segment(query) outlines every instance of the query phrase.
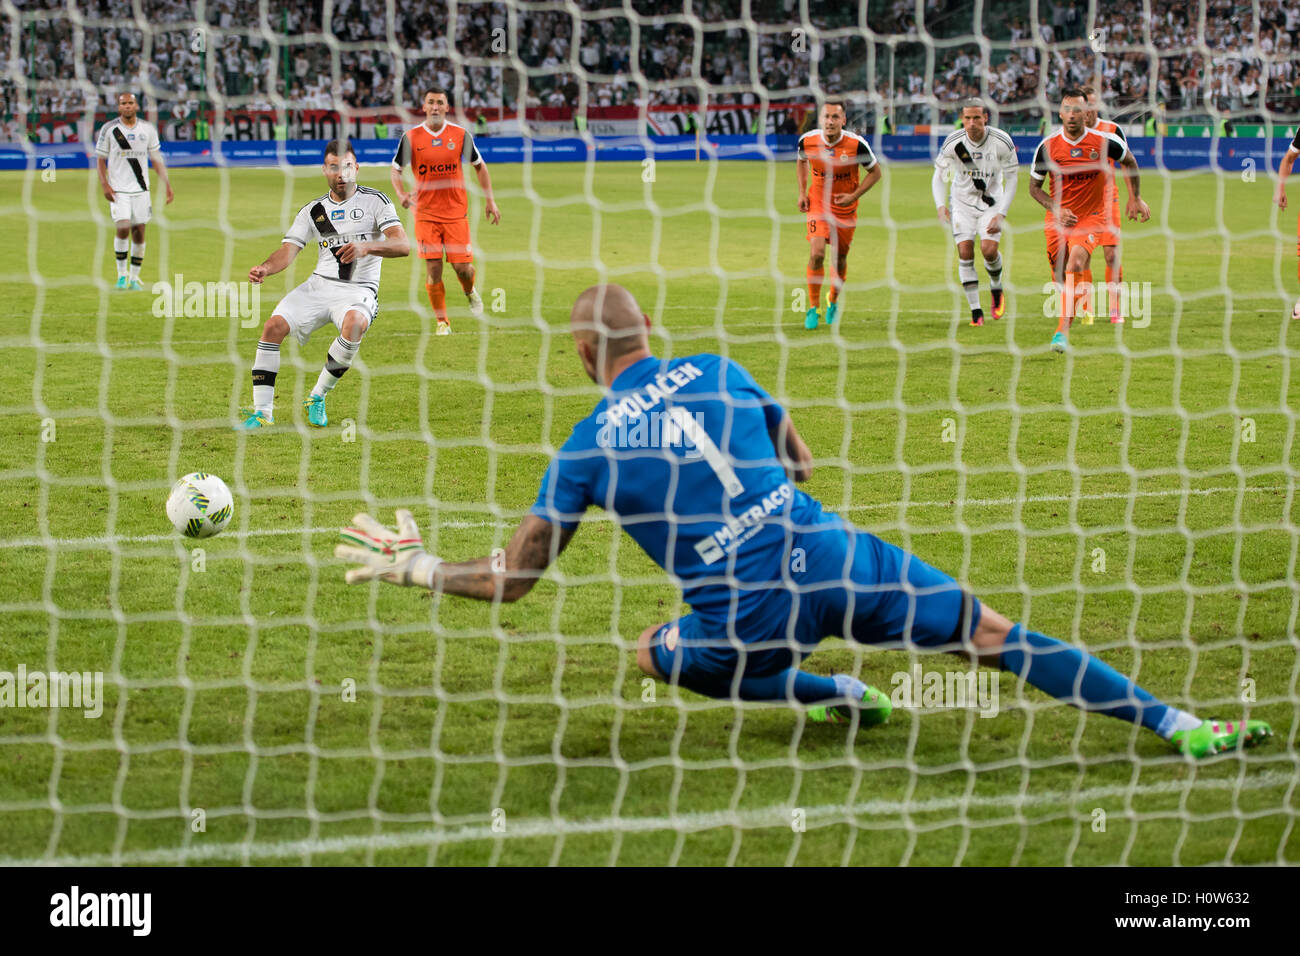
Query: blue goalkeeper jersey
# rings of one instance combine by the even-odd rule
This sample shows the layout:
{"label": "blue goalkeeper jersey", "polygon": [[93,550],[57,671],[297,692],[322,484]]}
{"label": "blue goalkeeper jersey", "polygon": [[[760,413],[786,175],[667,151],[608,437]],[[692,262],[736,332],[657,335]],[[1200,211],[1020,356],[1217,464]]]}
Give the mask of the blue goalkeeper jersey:
{"label": "blue goalkeeper jersey", "polygon": [[590,505],[602,506],[657,564],[676,579],[697,616],[721,626],[761,614],[765,599],[777,588],[788,593],[794,587],[790,574],[794,534],[840,520],[823,512],[819,503],[795,487],[781,465],[770,432],[784,419],[784,410],[740,364],[717,355],[705,354],[667,361],[650,356],[623,370],[590,415],[577,424],[544,475],[532,513],[566,528],[574,528]]}

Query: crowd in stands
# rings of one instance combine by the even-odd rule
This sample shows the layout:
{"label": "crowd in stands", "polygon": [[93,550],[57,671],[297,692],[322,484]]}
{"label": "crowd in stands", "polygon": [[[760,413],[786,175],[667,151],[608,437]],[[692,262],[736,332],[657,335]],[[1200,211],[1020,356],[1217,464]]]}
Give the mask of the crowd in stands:
{"label": "crowd in stands", "polygon": [[[471,113],[525,108],[697,102],[703,91],[711,103],[758,102],[763,93],[782,100],[816,88],[833,93],[873,89],[898,122],[931,122],[946,106],[977,95],[1026,114],[1040,114],[1068,85],[1099,85],[1109,110],[1161,101],[1172,111],[1292,112],[1300,105],[1300,2],[1210,0],[1202,33],[1199,4],[1154,0],[1146,17],[1142,0],[1104,3],[1095,19],[1080,0],[1041,0],[1034,24],[1028,0],[988,3],[979,10],[990,52],[971,40],[975,9],[965,0],[924,0],[924,24],[917,25],[915,0],[873,0],[866,4],[808,4],[812,21],[802,24],[799,0],[752,0],[746,21],[741,0],[692,0],[684,17],[685,0],[579,0],[562,10],[538,10],[527,0],[448,4],[443,0],[410,0],[396,4],[392,23],[385,3],[335,0],[326,24],[317,0],[269,0],[264,20],[259,0],[209,0],[205,24],[195,24],[192,4],[183,0],[137,0],[145,19],[137,21],[132,0],[76,0],[83,26],[67,17],[67,0],[12,0],[24,18],[0,17],[0,116],[21,131],[20,113],[79,114],[90,105],[111,113],[119,89],[148,93],[161,115],[189,116],[214,103],[269,110],[282,98],[292,109],[411,106],[431,86],[455,91],[458,105]],[[921,27],[935,38],[931,73]]]}

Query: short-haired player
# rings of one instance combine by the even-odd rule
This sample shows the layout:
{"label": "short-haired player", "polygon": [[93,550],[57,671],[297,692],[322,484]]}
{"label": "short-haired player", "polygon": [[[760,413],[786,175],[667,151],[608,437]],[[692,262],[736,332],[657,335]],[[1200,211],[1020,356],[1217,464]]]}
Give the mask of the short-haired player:
{"label": "short-haired player", "polygon": [[305,204],[296,215],[279,248],[261,264],[249,270],[249,281],[256,284],[284,270],[309,243],[318,247],[318,257],[313,274],[278,303],[263,328],[252,371],[253,408],[244,410],[239,429],[259,429],[273,424],[275,384],[280,365],[280,344],[290,333],[303,346],[316,330],[332,324],[339,332],[327,351],[326,363],[304,407],[311,426],[328,426],[324,399],[353,364],[364,335],[375,319],[382,258],[409,256],[410,246],[395,208],[385,193],[357,184],[357,159],[349,142],[334,140],[326,145],[322,171],[329,187],[327,193]]}

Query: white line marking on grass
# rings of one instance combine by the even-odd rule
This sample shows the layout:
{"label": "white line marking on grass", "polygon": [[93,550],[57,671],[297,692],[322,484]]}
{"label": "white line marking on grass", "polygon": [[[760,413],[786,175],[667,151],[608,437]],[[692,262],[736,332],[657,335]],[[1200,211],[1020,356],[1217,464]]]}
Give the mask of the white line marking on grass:
{"label": "white line marking on grass", "polygon": [[[59,547],[99,547],[126,544],[162,543],[174,541],[186,546],[201,546],[215,539],[199,539],[187,538],[177,533],[162,533],[147,535],[97,536],[81,538],[62,538],[52,537],[47,542]],[[342,529],[338,527],[305,527],[274,529],[256,529],[224,532],[220,538],[243,540],[248,538],[336,534]],[[37,537],[20,539],[0,539],[0,549],[42,547],[47,543],[45,539]],[[445,521],[438,524],[438,528],[453,528],[505,527],[507,523],[494,521]]]}
{"label": "white line marking on grass", "polygon": [[[1257,493],[1283,493],[1289,490],[1286,486],[1248,486],[1244,488],[1228,487],[1197,489],[1172,489],[1149,491],[1088,493],[1080,495],[1043,495],[1013,498],[967,499],[959,503],[964,507],[1003,506],[1019,503],[1028,504],[1082,501],[1125,500],[1132,498],[1151,498],[1177,496],[1206,496],[1216,494]],[[57,547],[80,548],[133,544],[163,543],[171,541],[195,543],[204,539],[188,539],[175,534],[162,533],[145,535],[94,536],[81,538],[37,538],[0,539],[0,549],[35,548],[51,544]],[[221,538],[241,540],[252,538],[332,534],[341,529],[332,527],[296,527],[279,529],[258,529],[224,532]],[[440,521],[437,528],[458,529],[512,527],[524,515],[522,511],[519,516],[500,521]],[[848,512],[895,510],[900,506],[895,501],[837,508],[827,505],[828,510]],[[954,507],[955,500],[912,501],[905,503],[908,509]],[[613,521],[606,516],[588,518],[590,522]]]}
{"label": "white line marking on grass", "polygon": [[[513,839],[610,833],[697,832],[723,827],[750,829],[789,827],[790,806],[782,805],[753,810],[701,812],[659,817],[627,817],[574,821],[547,819],[511,820],[505,832],[494,832],[490,823],[376,835],[354,835],[282,842],[231,843],[46,858],[0,858],[0,866],[32,865],[53,866],[155,865],[225,860],[262,859],[371,850],[383,851],[485,840]],[[1294,785],[1291,773],[1268,771],[1247,779],[1177,780],[1137,786],[1108,785],[1084,790],[986,796],[938,797],[912,803],[875,799],[850,806],[826,805],[806,808],[805,820],[831,823],[863,816],[888,817],[930,813],[1003,808],[1020,809],[1058,804],[1066,807],[1115,797],[1156,796],[1212,791],[1242,792]]]}

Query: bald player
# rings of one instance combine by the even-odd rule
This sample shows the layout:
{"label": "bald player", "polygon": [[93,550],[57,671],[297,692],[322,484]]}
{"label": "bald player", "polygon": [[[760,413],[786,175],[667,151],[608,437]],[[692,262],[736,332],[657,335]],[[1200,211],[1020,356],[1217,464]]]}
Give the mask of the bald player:
{"label": "bald player", "polygon": [[356,515],[335,555],[361,564],[346,574],[348,583],[379,580],[490,601],[522,599],[568,545],[589,506],[602,506],[663,570],[679,582],[692,613],[644,628],[637,641],[637,661],[644,673],[713,698],[796,702],[808,706],[811,721],[865,725],[884,723],[892,711],[888,696],[849,675],[820,676],[797,668],[827,635],[887,646],[951,651],[1021,675],[1032,685],[1074,705],[1140,723],[1195,757],[1254,742],[1272,733],[1263,721],[1208,722],[1162,703],[1086,651],[1028,630],[984,606],[949,576],[829,512],[794,485],[812,477],[813,457],[788,414],[740,364],[710,353],[664,361],[649,352],[650,321],[627,290],[610,284],[584,290],[571,312],[571,329],[583,369],[606,392],[588,417],[580,421],[543,476],[535,503],[510,540],[503,565],[489,557],[453,564],[426,553],[411,512],[398,509],[396,533],[364,514]]}

